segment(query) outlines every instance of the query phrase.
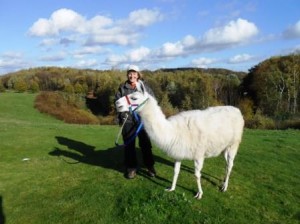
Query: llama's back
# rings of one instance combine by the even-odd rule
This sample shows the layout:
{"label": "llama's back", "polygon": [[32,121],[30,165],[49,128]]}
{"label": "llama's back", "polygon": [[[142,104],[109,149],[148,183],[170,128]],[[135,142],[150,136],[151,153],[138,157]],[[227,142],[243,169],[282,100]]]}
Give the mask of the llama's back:
{"label": "llama's back", "polygon": [[190,147],[191,152],[187,159],[193,159],[189,157],[201,156],[210,157],[219,155],[224,150],[231,145],[240,143],[242,136],[244,125],[244,120],[239,109],[231,106],[220,106],[218,107],[212,107],[205,110],[195,110],[183,112],[169,118],[169,120],[174,126],[174,130],[178,131],[177,135],[181,143],[178,147]]}

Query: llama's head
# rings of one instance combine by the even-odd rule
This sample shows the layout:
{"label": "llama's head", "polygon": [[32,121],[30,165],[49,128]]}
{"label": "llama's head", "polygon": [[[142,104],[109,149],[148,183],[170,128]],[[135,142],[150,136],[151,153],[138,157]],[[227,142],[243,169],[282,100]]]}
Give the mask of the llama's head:
{"label": "llama's head", "polygon": [[133,93],[122,97],[115,102],[116,108],[118,113],[119,112],[134,111],[134,110],[139,111],[146,102],[148,99],[148,93],[146,92],[135,92]]}

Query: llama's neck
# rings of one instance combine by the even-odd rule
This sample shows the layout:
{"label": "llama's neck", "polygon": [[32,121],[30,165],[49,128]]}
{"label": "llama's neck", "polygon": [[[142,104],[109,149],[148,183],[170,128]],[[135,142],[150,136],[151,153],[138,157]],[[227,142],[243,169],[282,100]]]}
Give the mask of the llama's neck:
{"label": "llama's neck", "polygon": [[145,129],[147,132],[149,136],[155,143],[158,146],[165,151],[168,147],[167,146],[169,145],[173,138],[172,133],[173,133],[173,129],[171,124],[166,118],[161,109],[158,105],[156,100],[151,96],[149,96],[149,98],[147,102],[143,107],[139,113],[142,119]]}

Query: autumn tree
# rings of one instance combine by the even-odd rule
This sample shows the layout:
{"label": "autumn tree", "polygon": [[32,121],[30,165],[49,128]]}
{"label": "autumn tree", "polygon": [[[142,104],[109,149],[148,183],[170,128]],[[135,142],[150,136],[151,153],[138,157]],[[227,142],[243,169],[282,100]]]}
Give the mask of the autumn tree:
{"label": "autumn tree", "polygon": [[282,57],[273,57],[259,64],[250,70],[249,75],[243,80],[243,92],[252,98],[255,103],[255,106],[261,110],[265,114],[271,116],[277,116],[283,118],[297,113],[299,104],[298,99],[300,87],[299,78],[300,70],[299,66],[300,60],[300,55],[290,55]]}

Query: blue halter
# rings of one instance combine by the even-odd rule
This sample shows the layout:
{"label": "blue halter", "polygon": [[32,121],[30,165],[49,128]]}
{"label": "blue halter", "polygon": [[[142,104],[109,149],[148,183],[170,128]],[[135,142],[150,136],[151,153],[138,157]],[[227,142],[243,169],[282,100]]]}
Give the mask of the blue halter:
{"label": "blue halter", "polygon": [[135,111],[132,111],[132,115],[133,113],[134,118],[137,122],[139,124],[134,134],[130,136],[130,138],[125,141],[124,144],[126,146],[128,145],[136,138],[143,127],[143,123],[142,123],[140,118]]}
{"label": "blue halter", "polygon": [[[143,124],[141,120],[139,115],[136,112],[136,110],[142,106],[147,102],[148,98],[146,100],[139,105],[133,110],[132,109],[132,104],[128,103],[130,104],[129,111],[133,116],[134,118],[137,122],[139,124],[134,134],[129,137],[122,145],[118,144],[118,141],[122,132],[122,130],[126,121],[128,117],[127,116],[121,128],[115,141],[115,145],[118,146],[126,146],[130,144],[138,135],[141,130],[142,130],[143,126]],[[128,102],[129,102],[128,98],[126,98]],[[135,104],[134,106],[136,106]]]}

